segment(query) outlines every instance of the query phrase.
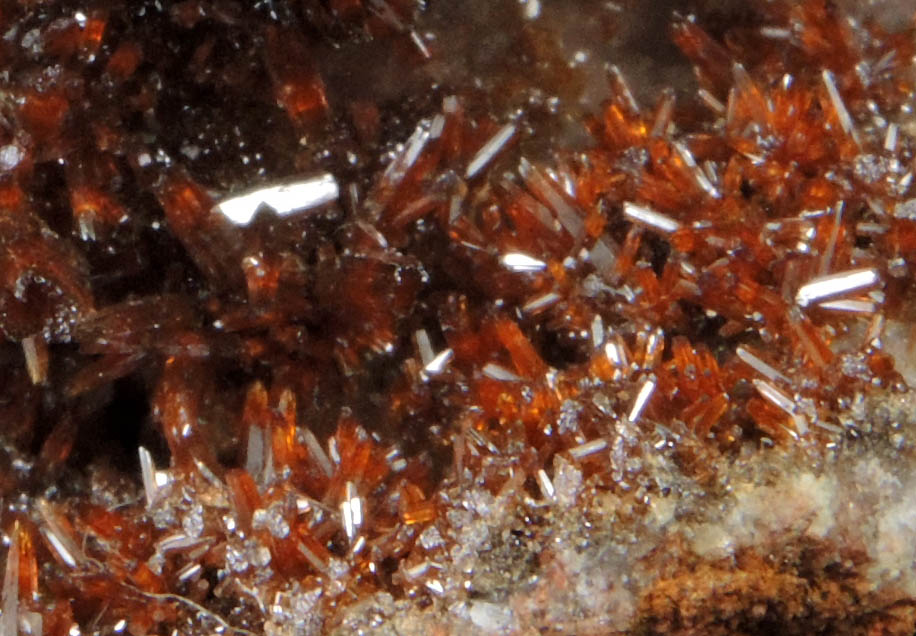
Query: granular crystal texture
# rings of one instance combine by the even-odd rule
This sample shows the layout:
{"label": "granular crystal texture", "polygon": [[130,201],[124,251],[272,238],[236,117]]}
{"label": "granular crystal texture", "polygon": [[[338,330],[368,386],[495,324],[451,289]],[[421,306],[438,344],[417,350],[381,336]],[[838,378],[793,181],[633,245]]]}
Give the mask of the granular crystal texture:
{"label": "granular crystal texture", "polygon": [[0,635],[249,634],[911,634],[916,630],[916,447],[914,337],[916,26],[900,3],[832,3],[825,0],[665,3],[529,0],[142,1],[56,0],[12,3],[0,13],[3,89],[0,105],[0,433],[0,528],[3,540]]}

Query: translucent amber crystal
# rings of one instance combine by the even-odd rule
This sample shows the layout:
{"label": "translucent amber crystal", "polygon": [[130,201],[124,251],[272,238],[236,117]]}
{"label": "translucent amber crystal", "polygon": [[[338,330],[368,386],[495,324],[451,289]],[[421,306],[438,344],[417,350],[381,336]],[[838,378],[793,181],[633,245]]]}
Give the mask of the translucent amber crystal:
{"label": "translucent amber crystal", "polygon": [[78,54],[88,61],[92,61],[100,48],[107,23],[107,15],[100,11],[93,11],[88,15],[82,12],[71,18],[62,18],[52,23],[42,34],[43,43],[45,52],[57,57],[65,59]]}
{"label": "translucent amber crystal", "polygon": [[39,454],[40,460],[44,469],[52,474],[58,471],[64,464],[71,453],[79,431],[75,423],[70,419],[63,419],[54,427],[45,439]]}
{"label": "translucent amber crystal", "polygon": [[127,79],[134,73],[141,62],[143,57],[140,45],[137,42],[127,41],[120,44],[112,53],[108,60],[106,67],[107,72],[113,76],[121,80]]}
{"label": "translucent amber crystal", "polygon": [[200,462],[211,470],[219,470],[209,438],[208,427],[201,415],[201,395],[189,387],[194,387],[200,390],[202,386],[197,376],[201,372],[200,367],[192,360],[173,356],[165,360],[163,374],[152,402],[153,415],[159,423],[163,434],[169,446],[173,462],[185,469],[193,469],[196,461]]}
{"label": "translucent amber crystal", "polygon": [[62,90],[49,90],[43,93],[33,91],[27,94],[21,107],[21,113],[25,126],[37,141],[47,143],[56,141],[61,132],[70,105]]}
{"label": "translucent amber crystal", "polygon": [[231,494],[234,508],[239,518],[243,528],[249,528],[254,510],[260,507],[261,498],[253,478],[250,474],[242,470],[235,469],[226,472],[225,478]]}
{"label": "translucent amber crystal", "polygon": [[27,606],[31,606],[38,595],[38,578],[39,574],[36,550],[34,525],[27,523],[21,523],[17,522],[14,526],[13,531],[16,535],[15,539],[18,543],[19,558],[18,571],[18,587],[20,600]]}
{"label": "translucent amber crystal", "polygon": [[205,275],[218,284],[239,286],[241,281],[241,263],[233,258],[227,259],[228,255],[237,256],[237,243],[232,240],[231,231],[220,215],[212,213],[213,201],[201,186],[185,175],[173,174],[165,178],[157,193],[169,224],[175,234],[193,256],[197,265]]}
{"label": "translucent amber crystal", "polygon": [[267,32],[266,52],[267,62],[274,84],[275,95],[278,103],[282,106],[294,123],[301,126],[311,124],[324,117],[328,108],[328,104],[325,87],[320,75],[315,71],[305,44],[297,32],[285,30],[272,29]]}
{"label": "translucent amber crystal", "polygon": [[522,332],[517,323],[510,320],[501,320],[496,323],[494,328],[501,343],[508,351],[513,364],[520,376],[533,378],[546,371],[546,366],[530,342]]}

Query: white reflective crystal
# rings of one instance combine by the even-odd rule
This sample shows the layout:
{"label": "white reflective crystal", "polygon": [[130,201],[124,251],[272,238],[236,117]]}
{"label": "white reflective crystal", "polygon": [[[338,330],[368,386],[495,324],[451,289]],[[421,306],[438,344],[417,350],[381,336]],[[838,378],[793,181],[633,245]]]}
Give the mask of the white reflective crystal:
{"label": "white reflective crystal", "polygon": [[605,240],[598,239],[592,248],[588,253],[588,259],[595,267],[599,273],[605,273],[609,272],[616,262],[617,258],[615,250],[611,248]]}
{"label": "white reflective crystal", "polygon": [[708,177],[698,165],[688,147],[681,142],[674,142],[673,146],[678,155],[691,172],[697,185],[713,198],[720,198],[721,194]]}
{"label": "white reflective crystal", "polygon": [[790,385],[790,379],[752,353],[741,344],[736,349],[736,353],[739,358],[758,372],[771,380],[779,380]]}
{"label": "white reflective crystal", "polygon": [[501,381],[521,381],[522,378],[505,368],[494,363],[489,363],[483,367],[482,372],[488,378]]}
{"label": "white reflective crystal", "polygon": [[828,69],[822,70],[822,78],[830,99],[839,119],[843,130],[852,137],[854,141],[858,144],[859,140],[857,132],[854,127],[852,119],[840,95],[836,85],[834,74]]}
{"label": "white reflective crystal", "polygon": [[546,269],[547,265],[545,262],[534,258],[523,253],[515,252],[511,252],[502,255],[499,260],[501,264],[508,269],[518,272],[537,272]]}
{"label": "white reflective crystal", "polygon": [[264,454],[265,448],[264,431],[260,426],[252,425],[249,429],[246,452],[246,463],[245,468],[248,473],[258,481],[264,467]]}
{"label": "white reflective crystal", "polygon": [[793,422],[798,433],[804,435],[807,431],[807,423],[803,415],[797,412],[797,405],[794,400],[769,382],[764,380],[754,379],[753,384],[762,397],[789,415]]}
{"label": "white reflective crystal", "polygon": [[47,370],[46,366],[42,364],[38,349],[37,336],[33,335],[22,339],[21,345],[25,359],[28,374],[32,383],[36,385],[44,383],[47,378]]}
{"label": "white reflective crystal", "polygon": [[429,561],[422,561],[422,562],[404,569],[404,576],[409,581],[414,581],[425,575],[430,566]]}
{"label": "white reflective crystal", "polygon": [[471,620],[485,634],[502,634],[513,633],[517,627],[512,608],[507,604],[499,604],[485,601],[475,600],[470,605],[468,613]]}
{"label": "white reflective crystal", "polygon": [[416,161],[430,138],[430,134],[428,121],[425,120],[420,122],[414,132],[408,140],[403,151],[388,167],[383,176],[383,180],[392,182],[392,185],[399,182]]}
{"label": "white reflective crystal", "polygon": [[522,307],[522,311],[525,313],[533,313],[545,308],[557,302],[560,298],[559,294],[553,292],[549,292],[531,300]]}
{"label": "white reflective crystal", "polygon": [[525,19],[530,20],[536,19],[540,16],[541,8],[540,0],[520,0],[523,7],[523,15]]}
{"label": "white reflective crystal", "polygon": [[259,209],[265,207],[272,209],[280,216],[287,216],[319,207],[337,200],[339,196],[339,186],[334,176],[328,173],[297,181],[293,181],[259,188],[234,195],[220,202],[215,209],[236,225],[246,225],[250,223]]}
{"label": "white reflective crystal", "polygon": [[624,202],[624,215],[632,221],[665,233],[672,233],[676,231],[681,227],[679,222],[646,206],[640,205],[630,202]]}
{"label": "white reflective crystal", "polygon": [[138,449],[141,471],[141,475],[146,499],[147,507],[151,507],[155,500],[158,490],[158,486],[156,478],[156,472],[151,453],[141,445]]}
{"label": "white reflective crystal", "polygon": [[49,528],[42,528],[41,532],[42,534],[63,562],[70,568],[76,568],[77,564],[76,560],[64,541],[61,537]]}
{"label": "white reflective crystal", "polygon": [[799,306],[805,307],[813,302],[869,287],[879,282],[878,272],[873,269],[856,269],[815,278],[800,287],[796,295],[796,301]]}
{"label": "white reflective crystal", "polygon": [[418,50],[425,59],[431,59],[431,54],[428,48],[423,40],[422,36],[414,30],[410,30],[410,36],[411,40],[414,44]]}
{"label": "white reflective crystal", "polygon": [[10,144],[0,147],[0,171],[9,171],[14,169],[22,160],[25,156],[24,152],[19,146]]}
{"label": "white reflective crystal", "polygon": [[348,481],[345,485],[344,500],[340,503],[341,515],[345,532],[350,542],[353,542],[363,521],[362,508],[362,501],[353,482]]}
{"label": "white reflective crystal", "polygon": [[645,379],[641,385],[630,411],[627,418],[629,422],[637,422],[656,388],[656,381],[654,377]]}
{"label": "white reflective crystal", "polygon": [[203,541],[197,537],[192,537],[182,533],[176,533],[167,536],[157,542],[156,547],[158,552],[165,554],[172,551],[181,551],[198,545]]}
{"label": "white reflective crystal", "polygon": [[536,474],[538,484],[543,495],[547,499],[554,499],[556,494],[555,489],[552,482],[544,469],[539,469]]}
{"label": "white reflective crystal", "polygon": [[586,457],[602,451],[607,448],[607,440],[603,438],[598,438],[572,448],[569,451],[570,456],[577,460],[580,460]]}
{"label": "white reflective crystal", "polygon": [[622,368],[628,365],[627,355],[622,343],[616,340],[605,343],[605,353],[608,359],[615,367]]}
{"label": "white reflective crystal", "polygon": [[698,95],[703,102],[712,109],[715,113],[720,115],[725,113],[726,109],[725,105],[706,89],[701,88],[698,92]]}
{"label": "white reflective crystal", "polygon": [[477,174],[499,153],[513,136],[517,129],[515,123],[510,123],[505,125],[485,143],[469,162],[465,175],[467,179],[473,178]]}
{"label": "white reflective crystal", "polygon": [[198,563],[190,563],[177,573],[177,579],[182,582],[185,582],[198,576],[199,576],[202,571],[202,566]]}
{"label": "white reflective crystal", "polygon": [[871,314],[876,311],[876,303],[871,301],[848,299],[846,300],[836,300],[819,303],[818,307],[828,310],[852,313],[866,313]]}
{"label": "white reflective crystal", "polygon": [[333,475],[333,467],[330,459],[318,440],[312,431],[306,427],[302,427],[301,432],[302,438],[306,445],[312,458],[320,467],[328,478]]}
{"label": "white reflective crystal", "polygon": [[337,445],[337,441],[335,437],[330,437],[327,442],[328,448],[328,456],[335,465],[339,465],[341,461],[341,457]]}
{"label": "white reflective crystal", "polygon": [[419,329],[415,331],[414,337],[422,365],[426,366],[431,362],[435,356],[430,339],[425,329]]}
{"label": "white reflective crystal", "polygon": [[425,365],[423,371],[429,375],[436,375],[442,373],[447,367],[454,356],[454,352],[450,347],[442,351]]}
{"label": "white reflective crystal", "polygon": [[529,189],[545,203],[551,207],[556,214],[561,224],[574,239],[579,240],[584,236],[585,227],[580,214],[565,198],[557,187],[559,183],[544,174],[526,159],[522,157],[519,167],[519,172]]}
{"label": "white reflective crystal", "polygon": [[437,114],[433,119],[430,128],[430,139],[438,139],[441,135],[444,129],[446,119],[443,114]]}
{"label": "white reflective crystal", "polygon": [[888,127],[885,137],[884,144],[884,149],[889,152],[893,152],[896,150],[898,134],[898,125],[895,123],[891,123]]}
{"label": "white reflective crystal", "polygon": [[443,596],[445,591],[444,587],[440,581],[436,579],[431,579],[425,582],[427,589],[438,596]]}
{"label": "white reflective crystal", "polygon": [[165,471],[157,470],[154,475],[154,479],[157,489],[164,487],[170,483],[170,479],[169,474]]}
{"label": "white reflective crystal", "polygon": [[314,552],[301,542],[299,542],[297,547],[315,569],[327,575],[329,572],[327,565]]}
{"label": "white reflective crystal", "polygon": [[782,40],[788,40],[791,36],[791,30],[783,27],[764,26],[760,28],[760,34],[764,37],[771,39]]}
{"label": "white reflective crystal", "polygon": [[619,67],[615,64],[611,64],[607,70],[616,90],[621,91],[617,97],[622,100],[633,113],[639,113],[640,109],[639,105],[625,77]]}
{"label": "white reflective crystal", "polygon": [[591,325],[591,337],[594,348],[599,348],[604,341],[605,333],[603,321],[600,315],[596,314]]}

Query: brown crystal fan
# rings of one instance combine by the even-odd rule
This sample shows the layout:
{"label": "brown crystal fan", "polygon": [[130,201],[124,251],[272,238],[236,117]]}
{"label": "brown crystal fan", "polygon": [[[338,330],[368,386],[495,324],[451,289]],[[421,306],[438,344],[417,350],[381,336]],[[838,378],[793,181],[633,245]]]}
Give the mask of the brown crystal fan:
{"label": "brown crystal fan", "polygon": [[0,323],[3,381],[0,387],[0,521],[5,549],[0,635],[157,634],[742,634],[912,634],[916,629],[916,500],[913,337],[916,200],[911,196],[916,144],[916,26],[898,3],[844,9],[825,0],[742,3],[354,0],[19,1],[0,6]]}

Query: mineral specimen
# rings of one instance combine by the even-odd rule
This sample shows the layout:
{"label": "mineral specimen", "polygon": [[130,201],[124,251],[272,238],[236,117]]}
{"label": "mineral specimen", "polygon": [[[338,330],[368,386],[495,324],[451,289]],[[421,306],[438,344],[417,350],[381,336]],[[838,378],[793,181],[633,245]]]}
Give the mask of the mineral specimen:
{"label": "mineral specimen", "polygon": [[99,634],[605,634],[912,634],[916,629],[916,446],[914,339],[916,27],[896,3],[841,7],[825,0],[669,3],[524,0],[264,0],[244,4],[228,0],[20,0],[0,10],[3,85],[0,115],[0,329],[4,384],[0,388],[0,523],[4,546],[0,636]]}

